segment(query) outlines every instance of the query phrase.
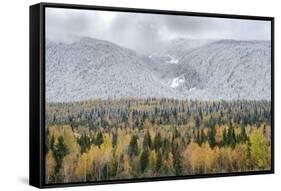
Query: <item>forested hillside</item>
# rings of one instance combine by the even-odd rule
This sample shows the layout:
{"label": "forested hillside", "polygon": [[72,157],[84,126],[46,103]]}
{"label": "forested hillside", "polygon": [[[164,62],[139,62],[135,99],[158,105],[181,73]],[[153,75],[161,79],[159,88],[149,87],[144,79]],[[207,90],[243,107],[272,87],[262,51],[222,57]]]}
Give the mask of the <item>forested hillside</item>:
{"label": "forested hillside", "polygon": [[123,98],[112,100],[103,100],[99,99],[81,102],[63,103],[50,103],[46,105],[46,146],[45,150],[46,176],[46,183],[78,182],[134,178],[217,173],[238,172],[270,169],[271,163],[271,101],[189,101],[185,100],[149,98],[145,99]]}
{"label": "forested hillside", "polygon": [[82,101],[96,98],[107,99],[120,98],[130,96],[142,98],[153,97],[164,98],[185,99],[216,100],[225,99],[270,100],[271,96],[271,45],[270,41],[254,41],[220,40],[215,41],[201,40],[179,39],[164,43],[163,47],[159,47],[159,51],[148,55],[143,55],[137,52],[108,41],[85,37],[81,37],[81,39],[72,43],[57,43],[47,40],[46,47],[46,100],[49,102],[65,102]]}

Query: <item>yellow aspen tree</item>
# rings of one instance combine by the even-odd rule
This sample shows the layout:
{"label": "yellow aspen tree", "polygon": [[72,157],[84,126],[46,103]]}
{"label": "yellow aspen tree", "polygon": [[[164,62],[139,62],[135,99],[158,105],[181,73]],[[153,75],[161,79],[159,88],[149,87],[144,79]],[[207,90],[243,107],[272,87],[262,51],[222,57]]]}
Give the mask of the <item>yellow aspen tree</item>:
{"label": "yellow aspen tree", "polygon": [[74,135],[74,133],[69,125],[64,125],[63,128],[63,135],[65,143],[69,151],[69,153],[78,154],[80,153],[80,146],[78,144]]}
{"label": "yellow aspen tree", "polygon": [[87,153],[83,153],[78,162],[78,164],[75,170],[76,179],[79,181],[85,181],[83,182],[87,181],[87,167],[88,169],[87,164]]}
{"label": "yellow aspen tree", "polygon": [[46,171],[46,182],[49,183],[51,182],[51,178],[54,174],[55,173],[55,169],[56,163],[53,157],[53,155],[52,151],[49,151],[46,156],[45,163],[46,167],[45,165]]}
{"label": "yellow aspen tree", "polygon": [[93,178],[94,177],[98,179],[100,179],[102,169],[104,162],[103,154],[101,150],[98,146],[94,145],[92,145],[90,150],[87,152],[88,162],[89,167],[90,165],[89,172],[91,174]]}
{"label": "yellow aspen tree", "polygon": [[200,154],[201,152],[202,157],[201,159],[205,169],[205,173],[211,173],[213,171],[213,167],[216,160],[216,157],[213,151],[210,147],[208,143],[204,143],[200,149],[201,150]]}
{"label": "yellow aspen tree", "polygon": [[150,175],[154,175],[155,171],[156,165],[157,156],[155,150],[152,150],[149,154],[149,170],[150,170],[152,174]]}
{"label": "yellow aspen tree", "polygon": [[130,178],[132,174],[132,169],[130,165],[129,158],[130,157],[126,154],[124,154],[123,161],[123,171],[122,173],[123,177]]}
{"label": "yellow aspen tree", "polygon": [[173,166],[174,162],[173,155],[171,152],[169,152],[166,160],[163,161],[163,166],[167,174],[168,175],[172,175],[173,173]]}
{"label": "yellow aspen tree", "polygon": [[75,167],[77,164],[77,159],[75,154],[71,153],[71,154],[66,155],[63,160],[61,170],[62,171],[61,174],[63,174],[64,178],[64,182],[71,182],[73,179],[75,175]]}
{"label": "yellow aspen tree", "polygon": [[199,168],[199,164],[201,163],[200,154],[200,148],[198,144],[191,142],[186,148],[183,153],[183,168],[186,174],[195,174]]}
{"label": "yellow aspen tree", "polygon": [[101,143],[100,149],[102,153],[103,154],[99,157],[102,157],[104,163],[106,163],[110,161],[111,161],[112,153],[112,140],[108,134],[105,134],[104,137],[104,141],[102,145]]}
{"label": "yellow aspen tree", "polygon": [[233,154],[236,167],[237,171],[245,171],[249,170],[250,155],[248,147],[246,144],[237,144],[234,151],[233,150],[234,154]]}
{"label": "yellow aspen tree", "polygon": [[270,150],[267,144],[266,138],[264,136],[262,130],[262,128],[255,128],[250,136],[250,140],[251,146],[250,146],[252,161],[255,168],[260,169],[266,169],[270,168]]}

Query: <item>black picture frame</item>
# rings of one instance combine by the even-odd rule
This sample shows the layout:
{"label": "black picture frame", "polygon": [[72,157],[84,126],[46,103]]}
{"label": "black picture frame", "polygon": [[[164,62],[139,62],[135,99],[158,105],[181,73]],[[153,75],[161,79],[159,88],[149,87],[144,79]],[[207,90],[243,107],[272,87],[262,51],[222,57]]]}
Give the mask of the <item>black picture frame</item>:
{"label": "black picture frame", "polygon": [[[216,177],[239,176],[249,175],[268,174],[274,173],[274,17],[251,16],[247,15],[237,15],[225,14],[209,13],[189,12],[165,10],[141,9],[117,7],[91,6],[87,5],[63,4],[51,3],[41,3],[30,6],[29,12],[30,14],[30,63],[30,95],[29,99],[30,105],[30,114],[29,162],[29,184],[39,188],[47,188],[73,186],[96,185],[104,184],[127,183],[154,181],[175,180],[184,179],[205,178]],[[269,170],[243,172],[195,175],[160,177],[133,179],[123,179],[106,181],[90,182],[61,183],[59,184],[45,184],[45,160],[44,156],[45,150],[45,134],[44,130],[45,122],[45,45],[45,8],[57,8],[89,10],[115,11],[120,12],[144,13],[191,16],[204,17],[227,18],[253,20],[271,21],[271,144],[271,169]]]}

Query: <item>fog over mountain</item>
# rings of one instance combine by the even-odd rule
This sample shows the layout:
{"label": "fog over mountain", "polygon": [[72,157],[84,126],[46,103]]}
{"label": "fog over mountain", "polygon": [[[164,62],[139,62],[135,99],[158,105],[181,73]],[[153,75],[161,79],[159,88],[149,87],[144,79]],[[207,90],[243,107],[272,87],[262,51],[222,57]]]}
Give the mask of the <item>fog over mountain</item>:
{"label": "fog over mountain", "polygon": [[83,10],[75,9],[51,8],[46,8],[46,35],[49,40],[60,42],[70,43],[76,40],[76,36],[86,36],[98,39],[109,41],[119,45],[136,51],[143,54],[150,54],[157,51],[171,40],[181,39],[224,39],[245,40],[249,41],[254,40],[270,40],[271,36],[271,23],[268,21],[258,20],[236,19],[224,18],[206,17],[184,16],[178,15],[156,14],[130,13],[126,12],[104,11]]}
{"label": "fog over mountain", "polygon": [[46,98],[48,102],[63,102],[78,101],[97,98],[108,99],[108,98],[137,97],[163,97],[181,99],[217,100],[220,99],[241,99],[256,100],[265,99],[270,100],[271,92],[271,46],[270,41],[248,41],[226,40],[203,40],[185,39],[181,38],[168,41],[157,51],[145,55],[108,41],[85,37],[83,37],[71,43],[60,43],[48,40],[46,44]]}

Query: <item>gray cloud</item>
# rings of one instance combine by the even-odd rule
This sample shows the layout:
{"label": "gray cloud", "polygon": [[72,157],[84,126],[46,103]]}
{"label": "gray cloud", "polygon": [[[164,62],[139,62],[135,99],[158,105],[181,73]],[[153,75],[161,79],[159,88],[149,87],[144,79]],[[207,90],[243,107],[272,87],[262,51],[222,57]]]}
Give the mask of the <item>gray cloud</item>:
{"label": "gray cloud", "polygon": [[107,40],[111,41],[123,46],[143,52],[152,51],[158,48],[164,40],[168,40],[176,38],[209,39],[225,39],[248,40],[270,40],[270,22],[266,21],[217,18],[181,16],[150,14],[144,14],[103,11],[81,10],[69,9],[47,8],[46,15],[46,34],[48,39],[56,41],[61,41],[70,42],[78,36],[89,36],[95,38]]}

